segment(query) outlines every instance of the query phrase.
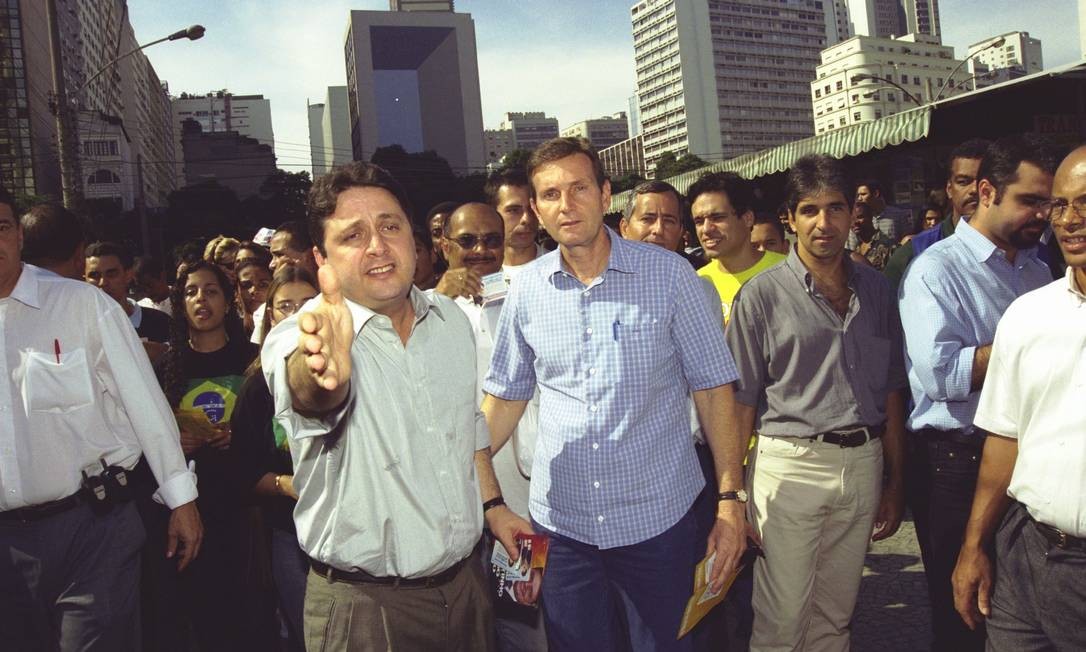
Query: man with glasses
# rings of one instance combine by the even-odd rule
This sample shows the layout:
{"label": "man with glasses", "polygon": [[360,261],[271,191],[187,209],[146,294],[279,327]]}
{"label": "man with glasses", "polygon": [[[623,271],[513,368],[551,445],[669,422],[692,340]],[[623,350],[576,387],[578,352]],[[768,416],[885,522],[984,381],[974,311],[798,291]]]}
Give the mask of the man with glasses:
{"label": "man with glasses", "polygon": [[[997,329],[989,363],[988,379],[981,394],[974,424],[988,432],[971,513],[953,580],[956,608],[971,628],[986,620],[989,650],[1086,649],[1086,604],[1081,591],[1086,582],[1086,506],[1081,499],[1086,489],[1086,421],[1082,417],[1081,403],[1086,374],[1083,355],[1086,344],[1086,147],[1080,147],[1067,157],[1056,172],[1053,187],[1054,204],[1048,218],[1068,266],[1066,276],[1013,302],[1005,313]],[[988,552],[994,535],[999,572],[993,595],[993,571]]]}
{"label": "man with glasses", "polygon": [[984,649],[984,628],[968,629],[955,612],[950,577],[958,557],[976,483],[985,434],[973,424],[981,389],[984,385],[996,326],[1007,307],[1019,296],[1048,284],[1052,278],[1047,266],[1037,258],[1037,245],[1047,226],[1056,161],[1050,152],[1031,136],[1001,138],[986,150],[978,172],[978,206],[969,221],[961,220],[953,236],[937,242],[911,264],[898,295],[906,342],[908,374],[915,406],[907,422],[910,432],[924,441],[916,447],[927,476],[918,479],[917,486],[927,490],[928,534],[919,541],[926,554],[926,572],[932,597],[933,649],[963,651]]}

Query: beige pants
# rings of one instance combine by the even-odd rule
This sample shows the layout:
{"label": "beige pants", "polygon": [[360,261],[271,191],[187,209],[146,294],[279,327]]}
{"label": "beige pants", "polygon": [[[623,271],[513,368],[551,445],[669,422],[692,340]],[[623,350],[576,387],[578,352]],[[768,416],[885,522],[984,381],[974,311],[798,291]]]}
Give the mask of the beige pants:
{"label": "beige pants", "polygon": [[765,559],[757,562],[754,570],[752,651],[845,651],[849,649],[849,627],[880,497],[883,463],[882,446],[879,440],[854,448],[789,438],[760,437],[750,467],[751,507],[754,524],[764,543]]}
{"label": "beige pants", "polygon": [[373,651],[379,650],[415,652],[432,651],[486,652],[494,649],[494,629],[490,601],[485,592],[482,570],[472,558],[450,582],[437,588],[400,588],[387,585],[360,584],[329,580],[310,571],[307,581],[304,615],[305,644],[308,652]]}

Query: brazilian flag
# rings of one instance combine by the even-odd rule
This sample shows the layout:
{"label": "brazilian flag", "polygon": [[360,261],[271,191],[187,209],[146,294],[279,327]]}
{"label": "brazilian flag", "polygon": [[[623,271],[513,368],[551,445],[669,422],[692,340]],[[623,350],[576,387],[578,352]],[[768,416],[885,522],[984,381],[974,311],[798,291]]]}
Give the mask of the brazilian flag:
{"label": "brazilian flag", "polygon": [[238,393],[244,381],[244,376],[238,375],[228,375],[210,378],[193,379],[188,384],[180,402],[180,409],[197,410],[202,410],[212,424],[228,424],[238,397]]}

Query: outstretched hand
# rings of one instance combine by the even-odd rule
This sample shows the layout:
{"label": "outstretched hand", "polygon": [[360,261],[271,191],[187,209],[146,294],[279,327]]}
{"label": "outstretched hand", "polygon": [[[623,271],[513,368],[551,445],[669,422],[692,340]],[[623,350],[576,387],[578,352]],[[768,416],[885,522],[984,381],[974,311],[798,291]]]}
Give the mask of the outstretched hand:
{"label": "outstretched hand", "polygon": [[330,265],[325,264],[318,271],[321,299],[317,307],[301,314],[298,321],[300,332],[298,350],[303,356],[311,378],[317,386],[332,393],[348,383],[351,373],[350,349],[354,336],[353,319],[341,291],[338,277]]}

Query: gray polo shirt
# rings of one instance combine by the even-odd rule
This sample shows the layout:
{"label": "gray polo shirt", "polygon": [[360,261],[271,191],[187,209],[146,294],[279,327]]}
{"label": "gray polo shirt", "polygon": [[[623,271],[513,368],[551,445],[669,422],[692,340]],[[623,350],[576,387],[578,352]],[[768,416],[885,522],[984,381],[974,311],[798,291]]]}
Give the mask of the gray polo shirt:
{"label": "gray polo shirt", "polygon": [[756,431],[769,436],[804,437],[819,433],[882,424],[886,418],[886,398],[889,392],[907,387],[901,329],[894,296],[886,279],[878,271],[845,261],[853,294],[844,320],[815,288],[814,281],[793,247],[784,264],[773,267],[747,282],[736,297],[725,336],[739,369],[736,398],[745,405],[757,407]]}

